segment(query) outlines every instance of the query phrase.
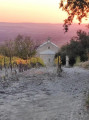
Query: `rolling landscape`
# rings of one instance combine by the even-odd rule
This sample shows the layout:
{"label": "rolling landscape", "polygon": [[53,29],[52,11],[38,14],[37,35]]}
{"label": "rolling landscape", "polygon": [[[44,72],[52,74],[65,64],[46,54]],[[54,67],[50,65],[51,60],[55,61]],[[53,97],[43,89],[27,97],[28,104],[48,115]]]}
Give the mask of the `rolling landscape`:
{"label": "rolling landscape", "polygon": [[89,120],[89,0],[0,0],[0,120]]}
{"label": "rolling landscape", "polygon": [[32,40],[40,43],[40,44],[44,42],[49,38],[47,37],[50,37],[52,42],[53,42],[59,46],[63,46],[61,45],[65,44],[70,41],[71,38],[76,35],[76,31],[80,29],[86,31],[87,31],[87,28],[85,24],[77,25],[79,24],[74,24],[69,27],[69,31],[66,33],[64,33],[63,26],[63,24],[51,24],[47,23],[49,24],[45,23],[44,24],[42,23],[2,23],[1,21],[0,26],[0,43],[4,42],[4,41],[12,39],[13,40],[15,39],[18,34],[25,35],[26,35],[30,36]]}

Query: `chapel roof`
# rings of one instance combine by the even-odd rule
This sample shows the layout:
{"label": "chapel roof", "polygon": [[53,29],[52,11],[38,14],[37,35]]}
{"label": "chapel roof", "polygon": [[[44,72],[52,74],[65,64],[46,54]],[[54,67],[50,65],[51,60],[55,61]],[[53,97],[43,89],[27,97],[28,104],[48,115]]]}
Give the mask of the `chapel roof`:
{"label": "chapel roof", "polygon": [[49,43],[50,43],[56,47],[58,48],[58,46],[49,40],[48,41],[39,46],[39,48]]}
{"label": "chapel roof", "polygon": [[55,52],[51,50],[44,50],[46,51],[40,52],[40,54],[45,55],[51,55],[49,54],[54,55],[55,53]]}

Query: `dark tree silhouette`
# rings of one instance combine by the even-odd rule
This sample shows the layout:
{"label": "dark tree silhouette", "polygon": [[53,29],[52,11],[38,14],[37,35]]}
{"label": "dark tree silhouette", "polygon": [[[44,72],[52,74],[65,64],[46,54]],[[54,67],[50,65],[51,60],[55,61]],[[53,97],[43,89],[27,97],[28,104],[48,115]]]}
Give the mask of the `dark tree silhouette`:
{"label": "dark tree silhouette", "polygon": [[67,12],[68,14],[68,18],[64,20],[64,24],[65,32],[69,31],[68,30],[68,26],[72,24],[70,23],[72,23],[75,16],[76,16],[79,22],[79,25],[81,23],[83,18],[86,18],[86,20],[89,14],[89,0],[61,0],[59,7],[60,8],[62,8],[62,10]]}
{"label": "dark tree silhouette", "polygon": [[87,61],[88,60],[89,52],[89,37],[88,33],[85,32],[81,30],[79,30],[75,33],[78,34],[72,38],[71,39],[69,44],[68,42],[68,44],[61,47],[60,52],[56,53],[61,55],[62,63],[63,64],[65,64],[66,59],[65,61],[65,56],[68,55],[70,59],[69,63],[70,61],[70,65],[73,65],[76,61],[77,57],[80,57],[80,60],[83,61]]}

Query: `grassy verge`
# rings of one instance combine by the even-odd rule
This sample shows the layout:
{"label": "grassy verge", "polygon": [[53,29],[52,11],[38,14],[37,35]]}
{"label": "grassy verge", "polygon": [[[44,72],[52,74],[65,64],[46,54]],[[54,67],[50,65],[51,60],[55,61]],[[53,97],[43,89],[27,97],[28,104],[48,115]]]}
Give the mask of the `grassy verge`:
{"label": "grassy verge", "polygon": [[84,67],[83,68],[89,69],[89,61],[85,61],[87,62],[81,62],[74,66]]}

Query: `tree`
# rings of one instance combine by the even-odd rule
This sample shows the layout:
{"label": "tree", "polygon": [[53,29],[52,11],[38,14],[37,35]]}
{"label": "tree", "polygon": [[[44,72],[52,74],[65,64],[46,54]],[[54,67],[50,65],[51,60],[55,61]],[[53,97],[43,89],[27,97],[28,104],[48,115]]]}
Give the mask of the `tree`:
{"label": "tree", "polygon": [[79,57],[81,61],[85,61],[88,60],[89,48],[89,35],[85,32],[81,30],[78,30],[77,33],[77,35],[71,39],[70,43],[69,43],[66,45],[62,46],[61,50],[60,51],[63,65],[64,63],[65,65],[65,56],[68,55],[70,59],[70,61],[69,61],[72,66],[76,61],[76,58]]}
{"label": "tree", "polygon": [[76,16],[79,22],[79,25],[81,23],[83,18],[87,18],[89,14],[89,0],[61,0],[60,5],[59,3],[59,8],[62,8],[62,10],[67,12],[68,14],[68,18],[64,20],[64,24],[65,32],[69,31],[68,30],[68,26],[72,24],[70,23],[72,23],[75,16]]}
{"label": "tree", "polygon": [[29,36],[25,36],[25,37],[21,35],[18,35],[14,41],[15,43],[15,55],[23,59],[27,59],[27,57],[31,57],[35,55],[36,52],[35,45]]}
{"label": "tree", "polygon": [[0,52],[3,56],[4,54],[4,67],[6,67],[5,64],[5,56],[9,57],[10,59],[10,67],[12,71],[12,58],[14,55],[14,42],[12,40],[8,40],[10,41],[7,41],[3,44],[0,46]]}

